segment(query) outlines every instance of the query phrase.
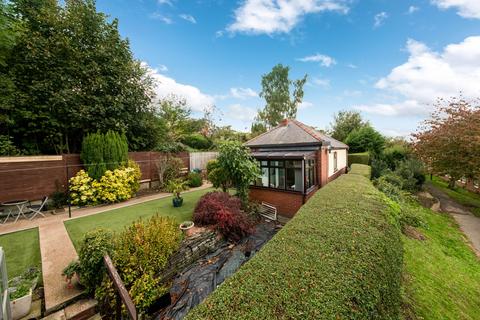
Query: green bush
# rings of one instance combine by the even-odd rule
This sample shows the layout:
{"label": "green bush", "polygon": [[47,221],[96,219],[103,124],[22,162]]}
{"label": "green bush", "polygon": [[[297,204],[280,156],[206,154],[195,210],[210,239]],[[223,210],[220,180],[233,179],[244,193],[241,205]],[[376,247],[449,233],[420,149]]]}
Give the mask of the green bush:
{"label": "green bush", "polygon": [[[168,292],[169,288],[168,284],[161,284],[158,275],[167,264],[169,258],[179,247],[182,235],[175,220],[157,215],[147,220],[138,220],[129,226],[115,238],[115,245],[112,260],[135,305],[140,312],[146,311],[150,305],[163,295]],[[114,308],[115,304],[115,297],[111,281],[106,276],[101,285],[96,288],[95,297],[106,311]]]}
{"label": "green bush", "polygon": [[232,184],[225,170],[220,167],[218,160],[214,159],[215,160],[210,160],[207,164],[207,174],[208,180],[212,183],[215,188],[221,188],[225,193],[232,185]]}
{"label": "green bush", "polygon": [[111,231],[99,228],[95,230],[87,232],[84,237],[79,252],[79,270],[81,282],[89,293],[93,293],[96,287],[101,283],[105,273],[105,269],[103,260],[103,256],[107,254],[111,255],[113,250],[113,241],[114,237]]}
{"label": "green bush", "polygon": [[401,280],[403,251],[399,228],[389,223],[391,207],[384,196],[362,175],[344,175],[320,189],[286,226],[282,229],[247,263],[186,317],[190,320],[195,319],[398,319],[401,300]]}
{"label": "green bush", "polygon": [[126,136],[110,130],[104,135],[103,159],[106,164],[106,169],[112,171],[126,164],[128,160],[128,144]]}
{"label": "green bush", "polygon": [[0,156],[16,156],[20,154],[21,154],[21,152],[14,144],[11,136],[4,135],[0,135]]}
{"label": "green bush", "polygon": [[107,169],[103,156],[104,154],[103,146],[104,148],[103,138],[103,134],[99,133],[91,133],[84,137],[82,143],[82,147],[80,156],[82,161],[85,166],[89,176],[90,177],[97,180],[101,178]]}
{"label": "green bush", "polygon": [[348,166],[350,166],[353,164],[360,164],[369,165],[370,160],[370,156],[368,152],[363,152],[365,153],[354,153],[348,154]]}
{"label": "green bush", "polygon": [[187,177],[188,185],[193,188],[196,187],[200,187],[203,183],[202,175],[200,173],[194,172],[190,172]]}
{"label": "green bush", "polygon": [[371,173],[371,169],[370,166],[361,164],[352,164],[351,168],[350,173],[353,174],[361,175],[367,178],[370,178]]}
{"label": "green bush", "polygon": [[128,159],[128,144],[125,135],[109,130],[105,135],[99,132],[89,134],[84,138],[82,143],[81,158],[90,177],[98,181],[108,169],[112,171],[124,165],[125,165]]}
{"label": "green bush", "polygon": [[213,144],[212,141],[203,135],[198,133],[194,133],[186,136],[182,138],[182,143],[194,149],[201,150],[207,150],[211,148]]}
{"label": "green bush", "polygon": [[354,153],[366,152],[367,151],[374,155],[378,155],[381,154],[385,146],[386,141],[384,137],[370,125],[367,125],[360,128],[354,130],[346,137],[345,143],[349,146],[349,150]]}
{"label": "green bush", "polygon": [[[389,178],[389,176],[382,176],[374,181],[377,188],[378,189],[382,192],[386,194],[387,196],[393,200],[398,202],[402,200],[404,193],[402,190],[402,186],[403,182],[402,180],[398,181],[399,180],[389,179],[396,176],[392,174]],[[391,182],[394,181],[393,183]]]}
{"label": "green bush", "polygon": [[395,172],[398,176],[402,177],[405,181],[403,189],[408,191],[413,192],[420,190],[422,186],[425,181],[424,168],[422,163],[415,159],[408,159],[398,163]]}

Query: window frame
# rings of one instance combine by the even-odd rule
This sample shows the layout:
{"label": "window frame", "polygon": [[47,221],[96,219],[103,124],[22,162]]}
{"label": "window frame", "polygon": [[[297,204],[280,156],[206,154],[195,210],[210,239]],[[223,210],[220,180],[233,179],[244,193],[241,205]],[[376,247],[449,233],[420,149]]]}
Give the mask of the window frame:
{"label": "window frame", "polygon": [[333,162],[334,172],[337,172],[338,170],[338,156],[337,151],[334,151],[333,156]]}
{"label": "window frame", "polygon": [[[259,167],[267,169],[268,179],[267,186],[257,185],[256,181],[251,185],[256,188],[295,193],[303,194],[307,194],[313,190],[317,185],[317,178],[316,161],[315,157],[310,157],[306,159],[276,159],[256,158],[259,164]],[[295,190],[287,189],[286,177],[287,175],[287,169],[291,169],[293,167],[287,165],[287,161],[300,161],[301,163],[303,186],[302,190]],[[284,183],[283,187],[279,188],[270,187],[271,183],[270,181],[271,175],[270,173],[272,168],[274,169],[277,168],[283,169],[284,175]],[[313,173],[313,180],[310,187],[309,185],[308,189],[306,183],[307,181],[307,161],[311,161],[313,162],[309,165],[312,169]],[[272,162],[281,162],[283,165],[272,165]]]}

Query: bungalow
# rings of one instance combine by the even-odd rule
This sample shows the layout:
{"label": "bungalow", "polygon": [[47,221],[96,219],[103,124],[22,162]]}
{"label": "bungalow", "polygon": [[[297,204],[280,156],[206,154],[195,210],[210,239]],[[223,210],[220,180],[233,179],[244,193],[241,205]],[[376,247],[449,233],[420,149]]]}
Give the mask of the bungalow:
{"label": "bungalow", "polygon": [[347,171],[347,160],[348,146],[296,120],[285,119],[277,127],[246,142],[246,146],[250,148],[253,157],[258,160],[261,168],[261,175],[250,188],[250,198],[255,201],[268,203],[276,208],[279,215],[291,218],[307,200],[320,188]]}

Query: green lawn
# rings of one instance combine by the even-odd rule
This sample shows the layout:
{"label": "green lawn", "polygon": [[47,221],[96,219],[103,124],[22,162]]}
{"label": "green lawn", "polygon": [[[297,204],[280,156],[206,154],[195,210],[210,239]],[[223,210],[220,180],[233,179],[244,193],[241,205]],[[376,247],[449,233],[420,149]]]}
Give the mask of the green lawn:
{"label": "green lawn", "polygon": [[471,211],[475,216],[480,217],[480,194],[474,193],[462,188],[457,187],[453,190],[448,188],[448,183],[442,179],[438,177],[434,176],[432,181],[428,180],[432,184],[440,189],[447,194],[454,200],[463,205],[469,207]]}
{"label": "green lawn", "polygon": [[0,246],[5,250],[7,265],[7,270],[9,278],[17,276],[23,273],[28,268],[34,266],[41,268],[41,261],[39,243],[38,227],[37,228],[21,231],[0,236]]}
{"label": "green lawn", "polygon": [[71,239],[77,251],[84,234],[88,231],[100,227],[107,228],[116,231],[120,231],[127,225],[140,218],[147,218],[157,213],[163,216],[171,217],[175,219],[180,223],[186,220],[191,220],[194,208],[199,198],[205,193],[215,190],[212,188],[189,192],[182,194],[184,201],[183,206],[179,208],[174,208],[172,204],[172,197],[165,198],[123,208],[117,209],[86,217],[66,221],[65,225]]}
{"label": "green lawn", "polygon": [[404,236],[404,261],[406,306],[407,304],[417,317],[404,317],[409,319],[479,319],[480,311],[480,262],[466,242],[464,236],[460,231],[453,218],[445,214],[436,213],[428,209],[421,208],[421,213],[429,227],[418,229],[427,237],[425,241],[414,240]]}

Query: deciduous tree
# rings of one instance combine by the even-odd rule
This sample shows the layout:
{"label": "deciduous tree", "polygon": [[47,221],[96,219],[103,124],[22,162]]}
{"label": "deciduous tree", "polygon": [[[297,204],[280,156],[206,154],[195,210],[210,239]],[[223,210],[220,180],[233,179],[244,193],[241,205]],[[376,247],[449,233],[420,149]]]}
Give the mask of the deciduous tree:
{"label": "deciduous tree", "polygon": [[352,131],[360,129],[368,125],[368,121],[363,120],[360,112],[356,111],[348,111],[344,110],[340,111],[334,115],[334,120],[331,124],[332,129],[330,135],[334,138],[340,141],[345,141],[347,137]]}
{"label": "deciduous tree", "polygon": [[437,102],[435,111],[432,113],[431,117],[422,124],[417,132],[413,135],[415,139],[414,147],[414,151],[432,173],[441,174],[448,174],[450,177],[450,187],[454,187],[456,180],[463,177],[469,178],[478,177],[480,174],[480,106],[477,104],[474,105],[461,97],[448,100],[441,99]]}
{"label": "deciduous tree", "polygon": [[[264,98],[266,102],[264,109],[258,112],[258,121],[262,123],[269,128],[276,126],[282,120],[286,118],[296,119],[297,109],[303,99],[304,94],[303,87],[307,80],[307,75],[300,79],[296,80],[291,80],[289,77],[289,67],[279,64],[272,68],[272,71],[262,76],[262,90],[260,93],[260,97]],[[293,93],[291,92],[293,86]]]}

